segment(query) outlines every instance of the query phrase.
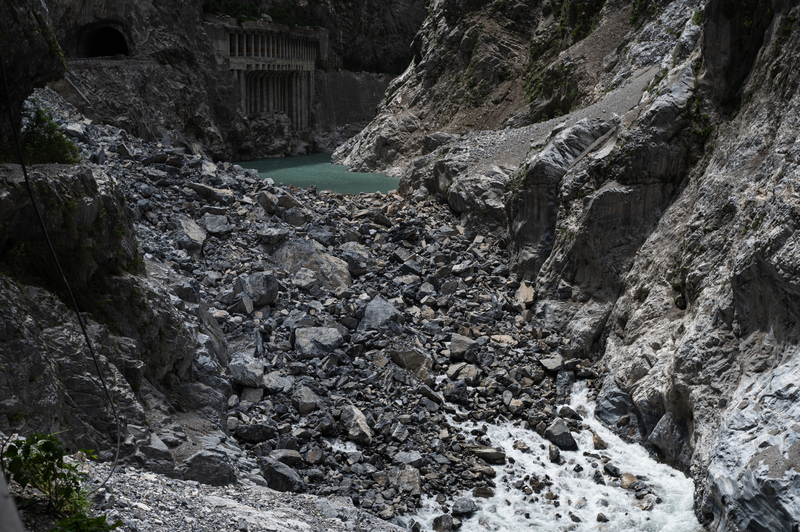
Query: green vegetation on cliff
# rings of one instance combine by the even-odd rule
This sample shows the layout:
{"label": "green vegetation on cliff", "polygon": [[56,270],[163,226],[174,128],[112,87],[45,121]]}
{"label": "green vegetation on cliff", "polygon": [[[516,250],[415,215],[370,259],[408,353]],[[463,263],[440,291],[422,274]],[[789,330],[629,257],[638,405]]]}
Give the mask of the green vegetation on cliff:
{"label": "green vegetation on cliff", "polygon": [[[79,151],[75,144],[66,138],[58,124],[54,122],[49,113],[35,106],[28,114],[20,135],[20,139],[23,155],[26,164],[46,164],[51,163],[74,164],[79,162]],[[0,163],[20,163],[16,145],[9,144],[0,148]]]}
{"label": "green vegetation on cliff", "polygon": [[[593,32],[600,18],[601,12],[605,4],[605,0],[593,0],[585,2],[579,2],[575,0],[562,0],[543,6],[543,15],[552,15],[555,20],[554,28],[542,37],[536,37],[531,41],[528,61],[524,70],[526,98],[530,101],[540,98],[547,99],[556,98],[558,102],[553,111],[553,117],[569,112],[571,108],[577,101],[579,95],[570,79],[570,66],[561,64],[555,69],[546,68],[560,53]],[[552,117],[546,114],[543,119]]]}

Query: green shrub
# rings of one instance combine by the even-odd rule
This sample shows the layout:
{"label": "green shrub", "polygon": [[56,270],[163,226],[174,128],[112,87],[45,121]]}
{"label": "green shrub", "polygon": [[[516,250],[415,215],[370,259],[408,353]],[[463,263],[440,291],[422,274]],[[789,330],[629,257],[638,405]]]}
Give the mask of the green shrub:
{"label": "green shrub", "polygon": [[[64,460],[66,454],[61,444],[55,435],[33,434],[26,439],[11,441],[4,446],[0,446],[0,468],[10,483],[15,481],[21,488],[24,495],[28,487],[34,488],[44,494],[47,502],[45,510],[63,517],[50,532],[104,532],[112,530],[122,525],[121,521],[107,523],[105,515],[90,517],[86,511],[90,504],[81,485],[85,477],[78,469],[78,465]],[[24,501],[23,506],[29,506],[37,502],[35,497],[30,497]],[[96,458],[92,451],[82,450],[85,455]]]}
{"label": "green shrub", "polygon": [[9,481],[18,483],[23,490],[30,486],[42,492],[47,499],[48,510],[78,512],[86,506],[86,501],[81,492],[81,477],[76,464],[64,461],[65,452],[55,435],[33,434],[26,439],[11,441],[0,455],[0,464]]}
{"label": "green shrub", "polygon": [[[34,107],[26,113],[26,120],[20,133],[20,141],[23,154],[26,164],[42,164],[53,163],[74,164],[79,162],[79,148],[66,137],[59,126],[48,112],[38,107]],[[20,163],[16,146],[9,143],[8,145],[0,147],[0,162]]]}

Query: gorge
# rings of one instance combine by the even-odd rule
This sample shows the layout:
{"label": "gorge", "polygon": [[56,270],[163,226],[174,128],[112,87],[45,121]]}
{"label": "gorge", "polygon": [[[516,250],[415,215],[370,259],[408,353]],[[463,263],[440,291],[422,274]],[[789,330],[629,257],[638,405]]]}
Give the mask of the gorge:
{"label": "gorge", "polygon": [[[427,2],[262,2],[260,19],[236,21],[192,4],[52,0],[32,6],[13,0],[0,6],[2,47],[17,122],[23,106],[44,106],[82,152],[80,164],[33,166],[34,186],[49,231],[65,261],[124,422],[123,467],[93,503],[128,530],[397,530],[511,530],[529,523],[555,530],[631,530],[626,513],[649,520],[674,500],[659,476],[613,453],[625,443],[638,445],[693,483],[693,518],[673,530],[795,531],[799,520],[800,411],[797,407],[800,192],[797,188],[798,6],[785,0],[595,0],[431,0]],[[108,462],[116,432],[59,284],[51,271],[17,164],[0,165],[0,430],[4,435],[61,432],[69,449],[94,448]],[[328,150],[335,160],[357,171],[381,171],[400,179],[398,192],[348,196],[276,185],[229,161]],[[597,500],[571,493],[560,482],[568,476],[596,486]],[[519,520],[512,527],[492,521],[504,497]],[[546,510],[537,523],[517,503]],[[108,463],[89,464],[94,479],[109,471]],[[1,124],[2,143],[11,143],[9,124]],[[356,66],[382,72],[338,71]]]}

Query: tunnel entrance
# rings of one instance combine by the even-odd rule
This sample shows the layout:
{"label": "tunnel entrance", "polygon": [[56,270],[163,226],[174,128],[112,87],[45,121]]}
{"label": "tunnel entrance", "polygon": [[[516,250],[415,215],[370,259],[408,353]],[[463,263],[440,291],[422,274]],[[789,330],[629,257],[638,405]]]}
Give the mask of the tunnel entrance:
{"label": "tunnel entrance", "polygon": [[112,56],[120,54],[124,55],[128,55],[129,51],[127,41],[121,32],[111,27],[105,26],[91,29],[86,35],[84,42],[84,58]]}

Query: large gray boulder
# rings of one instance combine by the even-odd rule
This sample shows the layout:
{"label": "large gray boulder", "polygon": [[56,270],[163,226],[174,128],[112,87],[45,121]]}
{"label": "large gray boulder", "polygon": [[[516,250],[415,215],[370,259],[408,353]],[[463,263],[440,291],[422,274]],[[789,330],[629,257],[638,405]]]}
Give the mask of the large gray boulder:
{"label": "large gray boulder", "polygon": [[234,293],[238,295],[242,293],[248,295],[256,307],[260,307],[274,303],[277,299],[279,290],[281,286],[279,282],[272,273],[262,272],[256,272],[249,275],[240,275],[236,280],[234,284]]}
{"label": "large gray boulder", "polygon": [[570,432],[566,422],[562,419],[558,418],[549,426],[545,429],[545,438],[562,450],[569,451],[573,451],[578,450],[578,446]]}
{"label": "large gray boulder", "polygon": [[276,491],[287,492],[301,492],[304,486],[302,479],[297,472],[287,465],[277,460],[270,458],[264,458],[261,466],[263,474],[268,486]]}
{"label": "large gray boulder", "polygon": [[310,388],[306,386],[299,386],[292,395],[292,404],[303,417],[305,415],[325,407],[325,402]]}
{"label": "large gray boulder", "polygon": [[262,386],[264,375],[264,362],[247,353],[239,352],[233,355],[229,364],[232,379],[235,384],[253,388]]}
{"label": "large gray boulder", "polygon": [[307,327],[295,330],[295,348],[299,357],[302,359],[322,358],[337,348],[341,347],[344,342],[341,332],[337,328],[319,327]]}
{"label": "large gray boulder", "polygon": [[218,215],[207,213],[201,218],[201,223],[208,233],[215,236],[224,236],[231,232],[234,228],[229,222],[227,216],[223,215]]}
{"label": "large gray boulder", "polygon": [[235,430],[235,435],[242,440],[254,444],[263,442],[274,438],[277,434],[275,426],[267,423],[251,423],[249,424],[238,424]]}
{"label": "large gray boulder", "polygon": [[318,277],[323,287],[332,290],[339,288],[349,287],[352,281],[347,264],[344,260],[328,255],[318,248],[319,244],[315,241],[296,238],[282,242],[273,254],[275,263],[289,272],[296,272],[303,268],[307,268],[317,273]]}
{"label": "large gray boulder", "polygon": [[476,512],[479,509],[477,505],[472,499],[466,498],[462,498],[455,501],[451,511],[454,516],[469,516]]}
{"label": "large gray boulder", "polygon": [[262,381],[262,385],[266,393],[272,395],[279,393],[288,393],[291,389],[294,383],[294,377],[281,374],[279,371],[273,371],[263,376]]}
{"label": "large gray boulder", "polygon": [[349,271],[352,276],[357,277],[365,274],[374,267],[374,259],[371,253],[361,244],[354,242],[346,242],[340,248],[342,257],[347,263]]}
{"label": "large gray boulder", "polygon": [[398,333],[403,330],[404,318],[402,313],[398,312],[390,302],[385,299],[382,295],[378,294],[373,299],[367,306],[364,312],[364,315],[358,326],[358,331],[363,331],[374,330],[391,334]]}
{"label": "large gray boulder", "polygon": [[184,461],[183,468],[183,472],[184,478],[206,484],[217,486],[221,486],[231,484],[236,481],[236,477],[235,472],[226,454],[209,450],[201,450]]}
{"label": "large gray boulder", "polygon": [[450,349],[451,357],[456,360],[461,360],[467,352],[476,348],[477,346],[477,342],[470,338],[453,332],[451,339]]}
{"label": "large gray boulder", "polygon": [[174,236],[175,242],[178,247],[185,250],[192,255],[199,255],[207,237],[206,231],[198,224],[193,220],[189,218],[181,219],[179,228],[175,231]]}

